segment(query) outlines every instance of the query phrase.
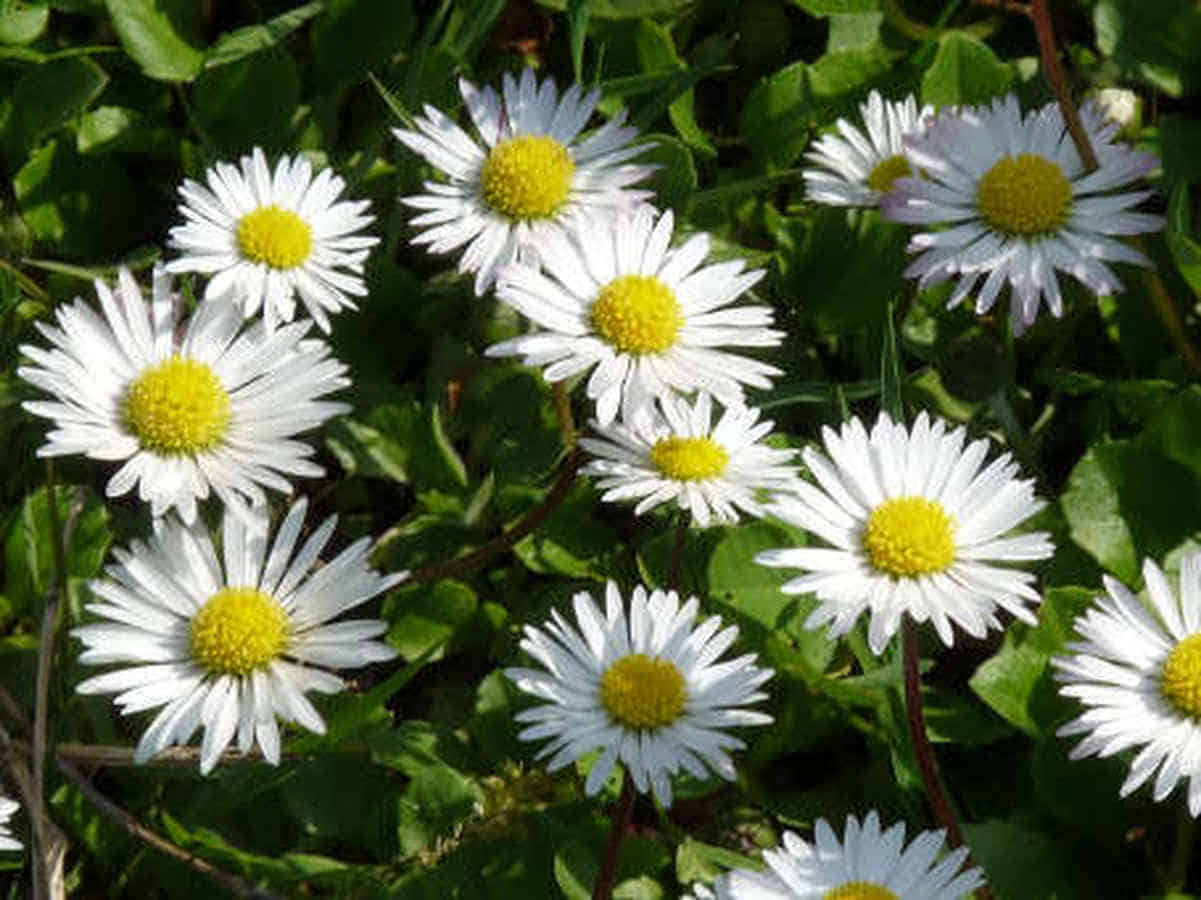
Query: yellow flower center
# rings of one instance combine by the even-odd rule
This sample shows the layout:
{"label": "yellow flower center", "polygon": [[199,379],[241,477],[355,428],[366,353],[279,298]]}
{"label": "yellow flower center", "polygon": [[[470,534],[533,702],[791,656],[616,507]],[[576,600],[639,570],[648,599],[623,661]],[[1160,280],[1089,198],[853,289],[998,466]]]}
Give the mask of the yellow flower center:
{"label": "yellow flower center", "polygon": [[592,323],[601,337],[620,352],[635,354],[644,354],[660,352],[671,347],[684,320],[680,306],[673,292],[655,277],[642,275],[624,275],[615,279],[601,289],[591,308]]}
{"label": "yellow flower center", "polygon": [[253,587],[226,587],[210,597],[192,619],[190,626],[190,650],[195,661],[210,673],[242,676],[280,656],[288,644],[288,616],[273,597]]}
{"label": "yellow flower center", "polygon": [[885,194],[892,189],[893,182],[898,178],[912,175],[912,169],[904,156],[898,154],[887,158],[878,163],[869,174],[867,180],[867,186],[871,189]]}
{"label": "yellow flower center", "polygon": [[887,500],[876,507],[867,520],[862,541],[870,562],[878,570],[895,576],[910,577],[941,571],[948,567],[954,558],[953,524],[940,504],[922,497],[903,497]]}
{"label": "yellow flower center", "polygon": [[576,167],[565,146],[555,139],[544,135],[522,135],[498,143],[491,151],[481,170],[481,184],[483,197],[488,206],[502,215],[515,219],[537,219],[552,216],[568,198]]}
{"label": "yellow flower center", "polygon": [[1072,199],[1071,185],[1058,165],[1038,155],[1023,153],[1016,157],[1006,156],[996,163],[981,179],[977,189],[976,202],[981,218],[997,229],[1012,235],[1036,235],[1055,231],[1067,221]]}
{"label": "yellow flower center", "polygon": [[873,883],[862,881],[855,881],[845,883],[823,894],[823,900],[899,900],[898,895],[889,889]]}
{"label": "yellow flower center", "polygon": [[236,232],[237,244],[246,258],[279,269],[289,269],[300,265],[308,259],[312,248],[312,232],[310,226],[298,214],[275,205],[257,208],[242,217],[238,222]]}
{"label": "yellow flower center", "polygon": [[691,481],[716,477],[724,472],[729,460],[726,448],[709,439],[701,437],[673,437],[658,440],[650,451],[650,460],[662,474],[674,480]]}
{"label": "yellow flower center", "polygon": [[176,354],[159,365],[146,370],[128,387],[124,403],[125,420],[143,448],[162,454],[192,454],[209,449],[221,441],[226,432],[231,417],[229,396],[212,370],[202,362]]}
{"label": "yellow flower center", "polygon": [[616,661],[604,673],[601,680],[601,699],[605,708],[617,723],[633,729],[656,729],[669,725],[678,718],[685,706],[686,694],[684,678],[676,666],[669,661],[640,654],[630,654]]}
{"label": "yellow flower center", "polygon": [[1194,718],[1201,719],[1201,633],[1191,635],[1180,642],[1173,650],[1164,664],[1161,674],[1161,693],[1179,711]]}

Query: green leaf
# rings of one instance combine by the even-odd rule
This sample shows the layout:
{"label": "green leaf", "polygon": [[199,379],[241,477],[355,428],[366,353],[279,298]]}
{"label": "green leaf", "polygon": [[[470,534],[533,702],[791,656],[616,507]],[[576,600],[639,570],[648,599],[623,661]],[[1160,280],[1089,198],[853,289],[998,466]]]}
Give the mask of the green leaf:
{"label": "green leaf", "polygon": [[25,45],[35,40],[44,32],[49,16],[49,7],[43,4],[31,5],[18,0],[0,5],[0,44],[11,45]]}
{"label": "green leaf", "polygon": [[[586,484],[576,483],[567,498],[538,528],[515,545],[514,552],[527,568],[537,573],[565,575],[571,577],[604,577],[606,567],[602,564],[618,541],[618,535],[604,522],[597,517],[595,511],[595,494]],[[530,496],[531,504],[541,498],[542,492]]]}
{"label": "green leaf", "polygon": [[327,13],[314,24],[312,32],[318,82],[328,91],[338,86],[360,81],[366,77],[369,70],[385,69],[395,54],[412,44],[417,23],[410,0],[328,0]]}
{"label": "green leaf", "polygon": [[84,115],[80,120],[76,133],[76,149],[81,154],[103,150],[122,142],[123,137],[136,127],[143,119],[142,114],[135,110],[124,107],[110,106],[102,106]]}
{"label": "green leaf", "polygon": [[1201,299],[1201,243],[1192,236],[1189,212],[1189,190],[1186,184],[1180,183],[1173,189],[1169,201],[1165,237],[1168,247],[1181,275],[1197,297]]}
{"label": "green leaf", "polygon": [[[596,19],[626,19],[643,17],[654,18],[665,18],[681,12],[694,4],[696,0],[589,0],[590,16]],[[560,12],[566,10],[569,0],[540,0],[540,5]]]}
{"label": "green leaf", "polygon": [[1192,0],[1157,0],[1151,3],[1140,0],[1100,0],[1092,12],[1098,48],[1125,72],[1132,74],[1171,96],[1178,97],[1201,88],[1201,11]]}
{"label": "green leaf", "polygon": [[3,127],[2,138],[6,157],[19,164],[39,141],[77,116],[102,93],[108,82],[108,76],[102,68],[88,57],[70,57],[46,62],[31,69],[18,81],[11,94],[12,107]]}
{"label": "green leaf", "polygon": [[566,10],[568,21],[569,39],[573,69],[576,82],[583,82],[582,65],[584,44],[586,39],[590,14],[591,0],[567,0],[567,6]]}
{"label": "green leaf", "polygon": [[744,104],[740,130],[744,139],[758,158],[765,164],[771,166],[785,166],[796,158],[808,143],[810,126],[809,119],[810,106],[807,95],[806,78],[807,64],[799,62],[786,67],[760,82],[751,92]]}
{"label": "green leaf", "polygon": [[[644,71],[676,70],[685,72],[688,68],[678,54],[670,31],[667,27],[654,22],[644,20],[639,22],[634,34],[635,45],[641,66]],[[668,108],[669,117],[681,139],[694,150],[712,158],[716,158],[717,150],[695,120],[695,100],[693,88],[689,85],[670,101]],[[726,56],[724,51],[696,66],[700,78],[706,69],[710,70]]]}
{"label": "green leaf", "polygon": [[148,77],[159,80],[178,82],[191,81],[201,72],[205,55],[181,34],[185,11],[182,7],[186,0],[106,0],[106,5],[121,44]]}
{"label": "green leaf", "polygon": [[880,368],[880,389],[882,409],[890,415],[895,422],[906,422],[901,394],[902,378],[894,317],[894,304],[890,300],[885,309]]}
{"label": "green leaf", "polygon": [[300,97],[300,83],[296,65],[291,56],[281,48],[275,47],[216,68],[207,69],[197,78],[194,90],[194,113],[199,124],[214,141],[231,151],[241,150],[256,145],[275,147],[286,145],[291,124]]}
{"label": "green leaf", "polygon": [[389,479],[401,483],[408,481],[405,465],[408,453],[406,448],[371,426],[348,417],[341,417],[325,428],[325,444],[337,458],[339,463],[348,475]]}
{"label": "green leaf", "polygon": [[934,105],[982,104],[1003,93],[1010,87],[1013,79],[1013,71],[1010,65],[1000,60],[986,44],[976,38],[958,31],[949,31],[941,37],[935,59],[922,78],[921,89],[923,103]]}
{"label": "green leaf", "polygon": [[419,657],[436,647],[434,659],[441,658],[441,649],[458,629],[468,624],[476,614],[478,603],[476,593],[467,585],[451,579],[442,579],[431,585],[414,585],[400,588],[396,596],[395,607],[401,611],[393,619],[393,624],[388,635],[388,641],[405,658]]}
{"label": "green leaf", "polygon": [[880,8],[880,0],[792,0],[794,4],[811,15],[820,18],[843,14],[858,14],[874,12]]}
{"label": "green leaf", "polygon": [[669,135],[656,134],[647,136],[655,144],[650,150],[639,157],[640,163],[653,164],[660,167],[653,177],[651,184],[655,192],[657,204],[662,208],[671,208],[680,216],[688,209],[698,184],[697,170],[691,151],[679,140]]}
{"label": "green leaf", "polygon": [[892,62],[890,55],[881,45],[874,44],[869,46],[829,52],[810,65],[808,72],[809,88],[814,98],[821,102],[844,105],[848,98],[858,101],[865,92],[868,85],[888,76],[891,70]]}
{"label": "green leaf", "polygon": [[205,53],[204,68],[212,68],[232,63],[258,52],[274,46],[306,22],[322,12],[326,6],[324,0],[316,0],[283,13],[263,23],[246,26],[221,36]]}

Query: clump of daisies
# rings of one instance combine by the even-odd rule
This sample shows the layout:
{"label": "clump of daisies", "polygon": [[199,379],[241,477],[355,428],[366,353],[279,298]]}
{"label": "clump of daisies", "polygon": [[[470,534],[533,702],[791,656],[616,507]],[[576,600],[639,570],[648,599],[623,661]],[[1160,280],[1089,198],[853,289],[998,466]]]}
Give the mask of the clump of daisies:
{"label": "clump of daisies", "polygon": [[599,750],[585,783],[586,794],[595,795],[619,761],[640,792],[652,791],[662,806],[672,803],[671,776],[682,770],[702,780],[712,772],[730,781],[736,776],[729,752],[746,746],[724,728],[769,724],[772,717],[749,707],[767,698],[760,688],[773,673],[756,665],[754,653],[717,662],[738,636],[735,625],[723,629],[717,616],[696,625],[698,602],[694,596],[681,605],[677,593],[635,586],[627,608],[615,583],[607,583],[603,614],[588,592],[579,592],[573,599],[576,627],[556,611],[543,627],[525,626],[521,648],[544,668],[508,668],[504,673],[522,690],[547,701],[516,714],[528,726],[518,736],[525,741],[550,740],[537,756],[549,757],[548,770],[556,771]]}
{"label": "clump of daisies", "polygon": [[476,133],[475,139],[439,110],[427,105],[414,122],[416,130],[394,129],[394,136],[445,176],[446,181],[426,181],[424,194],[402,198],[403,204],[422,211],[409,224],[423,229],[413,240],[437,255],[463,248],[458,271],[475,274],[475,294],[486,292],[504,266],[519,260],[533,265],[547,253],[546,239],[580,211],[618,209],[650,197],[652,192],[629,188],[654,172],[654,166],[629,162],[652,145],[633,143],[638,131],[624,124],[624,110],[591,133],[584,133],[601,94],[598,87],[586,93],[575,83],[560,96],[551,77],[538,81],[528,66],[517,79],[505,72],[500,95],[489,86],[480,88],[461,78],[459,88]]}

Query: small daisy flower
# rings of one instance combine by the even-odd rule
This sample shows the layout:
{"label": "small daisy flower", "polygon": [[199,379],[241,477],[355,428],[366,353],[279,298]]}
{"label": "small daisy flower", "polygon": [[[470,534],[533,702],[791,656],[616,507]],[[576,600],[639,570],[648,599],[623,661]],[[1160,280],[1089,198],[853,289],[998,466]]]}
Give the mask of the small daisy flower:
{"label": "small daisy flower", "polygon": [[336,201],[346,183],[328,168],[313,176],[310,164],[305,158],[282,156],[271,173],[262,150],[256,147],[250,155],[241,157],[238,167],[222,162],[205,172],[207,187],[187,178],[178,190],[182,201],[179,210],[188,223],[170,229],[171,245],[183,254],[166,265],[171,273],[198,272],[210,276],[204,299],[224,299],[240,306],[245,317],[254,316],[261,306],[267,331],[294,319],[297,294],[322,331],[330,331],[328,314],[356,306],[351,297],[368,293],[362,278],[364,260],[379,238],[358,233],[372,223],[374,217],[365,213],[370,201]]}
{"label": "small daisy flower", "polygon": [[336,516],[329,517],[294,553],[304,522],[308,502],[303,498],[292,504],[269,549],[266,511],[257,507],[247,521],[227,510],[223,521],[220,559],[206,528],[200,522],[186,527],[175,519],[155,520],[152,540],[114,551],[116,562],[106,568],[107,577],[89,583],[96,600],[84,608],[105,621],[76,628],[71,633],[86,645],[79,661],[86,664],[131,663],[78,684],[80,694],[116,694],[114,702],[124,715],[162,707],[137,744],[134,761],[143,762],[170,745],[186,745],[198,728],[204,727],[199,770],[206,775],[233,739],[243,753],[257,743],[267,761],[279,764],[280,736],[277,720],[296,722],[313,732],[324,733],[324,720],[303,694],[310,691],[331,694],[343,690],[343,681],[325,669],[357,667],[395,657],[395,651],[375,638],[387,631],[387,623],[375,619],[329,620],[398,584],[408,573],[380,575],[367,568],[372,542],[362,537],[318,569],[312,568],[334,532]]}
{"label": "small daisy flower", "polygon": [[962,846],[935,862],[944,845],[943,830],[920,832],[906,847],[904,823],[898,823],[882,832],[877,812],[871,811],[860,824],[856,817],[848,816],[842,842],[824,818],[815,822],[815,844],[810,844],[792,832],[785,832],[781,847],[763,852],[770,870],[759,872],[738,868],[718,878],[714,886],[719,900],[920,900],[957,900],[986,882],[979,867],[960,872],[969,850]]}
{"label": "small daisy flower", "polygon": [[926,119],[934,114],[933,106],[925,106],[919,110],[913,94],[900,102],[885,101],[874,89],[859,109],[868,134],[841,118],[835,123],[840,135],[828,134],[818,139],[805,158],[818,166],[803,172],[809,198],[819,203],[836,206],[877,207],[882,196],[890,191],[896,179],[913,174],[903,147],[903,137],[923,133]]}
{"label": "small daisy flower", "polygon": [[22,843],[14,837],[8,823],[12,816],[19,808],[19,803],[0,794],[0,850],[19,851],[23,849]]}
{"label": "small daisy flower", "polygon": [[923,288],[958,276],[948,307],[976,292],[976,311],[983,314],[993,306],[1004,284],[1011,285],[1011,309],[1014,332],[1021,332],[1034,321],[1043,300],[1055,317],[1064,310],[1056,271],[1069,272],[1098,296],[1121,292],[1122,285],[1105,261],[1152,265],[1145,255],[1115,237],[1159,230],[1164,221],[1158,216],[1129,211],[1153,193],[1149,190],[1120,191],[1156,166],[1155,156],[1112,142],[1120,126],[1104,119],[1102,111],[1090,101],[1080,108],[1082,122],[1101,165],[1094,173],[1086,172],[1055,102],[1023,117],[1013,94],[985,106],[941,114],[924,134],[906,137],[907,156],[923,177],[901,177],[880,204],[886,218],[919,225],[948,225],[945,229],[917,234],[910,240],[909,251],[921,253],[904,272]]}
{"label": "small daisy flower", "polygon": [[1141,748],[1132,760],[1130,772],[1119,792],[1125,798],[1154,776],[1153,800],[1163,801],[1181,780],[1188,780],[1188,808],[1193,817],[1201,815],[1201,553],[1193,552],[1182,560],[1178,592],[1174,592],[1160,568],[1148,558],[1143,567],[1147,601],[1145,605],[1118,581],[1106,575],[1104,583],[1108,595],[1097,597],[1093,606],[1074,621],[1075,632],[1084,640],[1067,644],[1071,655],[1051,659],[1062,695],[1079,699],[1085,712],[1059,729],[1059,736],[1086,735],[1070,752],[1072,760],[1092,756],[1108,757],[1131,748]]}
{"label": "small daisy flower", "polygon": [[586,137],[580,136],[600,97],[599,87],[584,94],[576,83],[559,96],[552,78],[538,82],[528,66],[518,79],[505,72],[501,96],[490,87],[479,88],[462,78],[458,84],[479,140],[473,139],[440,111],[427,105],[415,121],[417,130],[393,129],[399,140],[448,177],[447,183],[425,182],[426,194],[402,198],[403,204],[424,211],[409,224],[426,229],[412,242],[427,245],[430,253],[448,253],[467,245],[458,265],[460,273],[475,273],[475,294],[482,294],[493,282],[500,268],[519,259],[536,266],[546,237],[570,215],[581,210],[619,208],[653,196],[651,191],[630,190],[628,186],[647,178],[657,167],[626,162],[649,149],[650,144],[632,145],[638,130],[624,125],[624,110]]}
{"label": "small daisy flower", "polygon": [[594,476],[606,502],[638,499],[635,516],[672,499],[703,528],[713,519],[723,523],[737,523],[740,510],[754,516],[763,515],[760,493],[787,490],[796,479],[795,469],[789,463],[795,451],[767,447],[758,442],[772,430],[772,421],[759,422],[760,410],[737,405],[727,408],[714,426],[711,396],[702,391],[693,405],[678,395],[666,395],[638,411],[630,422],[603,427],[593,424],[597,437],[582,437],[579,444],[595,458],[583,468],[584,474]]}
{"label": "small daisy flower", "polygon": [[107,483],[107,496],[120,496],[138,485],[139,498],[150,503],[154,517],[174,506],[187,523],[195,519],[197,502],[213,492],[226,504],[237,507],[266,501],[262,486],[290,494],[292,488],[285,476],[319,477],[325,471],[308,459],[313,450],[293,437],[350,408],[347,404],[317,399],[349,384],[345,366],[332,358],[324,341],[302,339],[311,323],[295,323],[268,335],[260,323],[243,330],[241,312],[227,304],[201,303],[179,336],[177,311],[183,304],[171,291],[171,276],[156,266],[153,277],[153,300],[148,306],[128,269],[121,268],[115,292],[99,280],[95,285],[103,315],[79,299],[56,309],[58,327],[37,323],[52,350],[23,344],[20,351],[35,364],[18,368],[20,377],[54,396],[52,401],[26,401],[24,408],[55,423],[39,456],[85,455],[93,459],[125,462]]}
{"label": "small daisy flower", "polygon": [[543,366],[546,380],[554,383],[591,369],[586,395],[596,402],[596,417],[601,427],[611,424],[620,408],[628,421],[639,408],[670,391],[706,390],[726,405],[743,403],[743,385],[770,388],[769,376],[781,374],[776,367],[717,348],[778,346],[784,333],[771,329],[772,309],[761,305],[731,306],[734,300],[764,277],[763,269],[744,272],[741,259],[698,268],[709,252],[708,235],[696,235],[676,249],[668,249],[674,226],[673,214],[644,205],[636,210],[580,222],[580,228],[547,236],[542,260],[547,274],[521,263],[504,269],[498,281],[497,296],[541,327],[542,331],[501,342],[487,349],[487,356],[521,355],[527,365]]}
{"label": "small daisy flower", "polygon": [[785,497],[768,508],[769,512],[834,546],[768,550],[755,558],[766,566],[803,569],[808,572],[783,584],[784,594],[814,593],[820,602],[805,624],[812,629],[829,622],[832,639],[848,632],[862,612],[870,613],[869,643],[874,653],[881,653],[906,613],[918,622],[931,621],[945,645],[953,645],[952,622],[977,638],[999,625],[997,606],[1033,625],[1035,618],[1025,605],[1039,602],[1033,574],[1004,564],[1048,558],[1054,550],[1047,533],[1006,534],[1045,505],[1034,497],[1033,481],[1014,478],[1019,469],[1006,452],[982,468],[991,443],[983,438],[966,445],[964,427],[947,432],[945,424],[920,413],[911,431],[882,413],[870,434],[856,417],[838,430],[823,428],[825,454],[807,447],[801,456],[818,485],[798,480],[795,497]]}
{"label": "small daisy flower", "polygon": [[599,749],[602,753],[587,776],[586,794],[595,795],[619,760],[640,792],[651,790],[662,805],[671,806],[671,776],[683,769],[698,778],[707,778],[709,770],[730,781],[736,776],[728,751],[746,747],[742,741],[723,732],[725,727],[770,724],[771,716],[744,708],[767,698],[758,688],[771,677],[772,671],[754,666],[754,653],[717,663],[717,658],[736,640],[738,630],[734,625],[721,630],[720,618],[713,617],[694,628],[699,603],[694,596],[681,607],[676,593],[635,587],[627,612],[616,584],[609,582],[606,589],[606,610],[603,616],[587,591],[572,598],[578,627],[571,626],[557,610],[542,629],[526,625],[521,647],[546,669],[509,668],[504,673],[521,689],[549,702],[517,713],[517,721],[533,723],[518,735],[523,740],[553,739],[537,755],[551,758],[547,768],[553,772]]}

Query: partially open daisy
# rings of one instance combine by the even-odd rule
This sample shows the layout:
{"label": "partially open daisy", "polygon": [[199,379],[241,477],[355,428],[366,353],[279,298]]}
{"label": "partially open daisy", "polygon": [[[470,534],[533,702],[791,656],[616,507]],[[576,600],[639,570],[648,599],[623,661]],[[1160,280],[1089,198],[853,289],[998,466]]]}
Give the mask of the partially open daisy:
{"label": "partially open daisy", "polygon": [[9,825],[9,821],[14,813],[19,809],[19,803],[0,794],[0,850],[19,851],[23,849],[22,843],[13,836]]}
{"label": "partially open daisy", "polygon": [[458,271],[475,274],[475,293],[482,294],[493,282],[500,267],[519,259],[536,266],[546,235],[557,228],[569,214],[582,210],[619,208],[650,197],[652,192],[628,188],[653,173],[655,166],[627,163],[652,145],[632,145],[638,130],[624,125],[624,110],[588,136],[580,136],[600,97],[599,87],[586,93],[575,83],[560,96],[551,77],[538,82],[528,66],[517,80],[506,72],[501,97],[488,85],[481,89],[463,79],[458,84],[479,139],[473,139],[440,111],[427,105],[415,120],[416,130],[394,129],[394,136],[448,177],[446,182],[425,182],[426,194],[402,198],[403,204],[425,211],[409,223],[425,229],[413,240],[433,253],[448,253],[466,245]]}
{"label": "partially open daisy", "polygon": [[906,847],[904,823],[898,823],[882,832],[877,812],[871,811],[861,823],[855,816],[848,816],[841,842],[824,818],[815,822],[815,843],[810,844],[792,832],[785,832],[781,847],[763,852],[770,870],[759,873],[740,868],[718,878],[714,885],[718,898],[732,900],[957,900],[986,882],[979,867],[959,872],[969,852],[963,846],[938,859],[944,843],[943,830],[919,832]]}
{"label": "partially open daisy", "polygon": [[668,394],[636,412],[630,421],[604,427],[594,423],[595,437],[582,437],[579,444],[594,457],[582,471],[594,477],[605,501],[639,500],[633,512],[638,516],[658,505],[675,500],[681,510],[689,511],[698,525],[706,528],[712,519],[726,523],[738,522],[740,511],[755,516],[763,515],[762,502],[776,492],[790,488],[796,479],[796,471],[789,463],[795,451],[766,447],[759,441],[771,431],[772,421],[759,421],[760,410],[736,405],[727,408],[714,425],[712,397],[702,391],[693,403],[678,395]]}
{"label": "partially open daisy", "polygon": [[176,518],[156,520],[152,540],[114,551],[116,562],[105,569],[107,577],[89,583],[96,600],[84,608],[106,621],[79,627],[71,631],[86,647],[79,660],[86,664],[133,664],[87,679],[76,687],[80,694],[116,694],[114,702],[124,715],[162,707],[137,744],[134,761],[142,762],[169,746],[187,744],[198,727],[204,729],[200,758],[200,772],[209,773],[233,738],[243,753],[256,743],[269,763],[279,763],[280,735],[277,718],[323,734],[324,720],[303,694],[340,692],[344,682],[325,668],[350,668],[392,658],[395,651],[375,638],[387,631],[387,622],[371,619],[329,621],[399,583],[408,573],[379,575],[368,568],[371,540],[362,537],[318,569],[313,567],[334,532],[336,516],[326,519],[295,553],[308,502],[303,498],[293,503],[268,550],[268,522],[264,511],[257,507],[246,521],[226,510],[222,526],[220,559],[206,528],[200,523],[185,527]]}
{"label": "partially open daisy", "polygon": [[1148,190],[1119,191],[1151,170],[1158,163],[1154,155],[1112,142],[1119,127],[1090,102],[1081,106],[1081,119],[1101,166],[1093,173],[1086,172],[1055,102],[1022,117],[1016,98],[1012,94],[987,106],[945,112],[932,123],[926,133],[905,138],[909,160],[923,176],[897,178],[892,192],[880,201],[883,214],[893,220],[921,225],[947,225],[945,229],[917,234],[910,240],[910,251],[921,253],[905,271],[924,288],[958,276],[949,307],[976,291],[976,311],[989,311],[1006,282],[1011,286],[1011,316],[1016,333],[1033,323],[1044,299],[1053,316],[1062,315],[1063,305],[1056,270],[1070,273],[1099,296],[1122,291],[1122,284],[1105,261],[1152,265],[1141,252],[1114,237],[1159,230],[1164,222],[1159,216],[1129,211],[1152,193]]}
{"label": "partially open daisy", "polygon": [[1080,700],[1085,712],[1059,729],[1059,736],[1086,735],[1071,751],[1072,760],[1093,755],[1107,757],[1132,748],[1141,748],[1132,760],[1130,772],[1119,792],[1125,797],[1155,776],[1153,798],[1159,802],[1168,796],[1180,780],[1187,780],[1188,809],[1194,817],[1201,815],[1201,553],[1193,552],[1182,560],[1178,592],[1174,592],[1160,568],[1148,558],[1143,565],[1147,604],[1115,579],[1105,576],[1106,595],[1097,597],[1093,606],[1074,621],[1075,632],[1084,640],[1067,644],[1072,654],[1052,659],[1061,694]]}
{"label": "partially open daisy", "polygon": [[867,135],[843,118],[835,124],[839,134],[827,134],[817,140],[805,158],[817,166],[803,171],[808,197],[816,202],[837,206],[876,207],[882,196],[890,191],[897,178],[911,175],[913,171],[906,158],[903,137],[924,132],[926,118],[933,116],[934,110],[929,105],[919,110],[913,94],[899,102],[885,101],[874,89],[860,109]]}
{"label": "partially open daisy", "polygon": [[544,330],[495,344],[485,352],[490,356],[521,355],[527,365],[544,366],[544,377],[553,383],[592,368],[586,394],[596,402],[596,418],[603,427],[613,422],[619,407],[627,420],[639,408],[674,389],[685,392],[706,390],[728,405],[743,402],[743,385],[770,388],[770,377],[781,373],[775,366],[718,349],[722,347],[762,347],[779,345],[784,333],[771,329],[772,309],[761,305],[730,306],[736,298],[764,277],[763,270],[743,271],[744,263],[737,259],[697,269],[709,252],[708,235],[695,235],[679,248],[669,249],[675,218],[643,204],[638,210],[582,220],[572,233],[558,232],[546,238],[542,263],[547,273],[521,263],[504,269],[498,281],[497,295]]}
{"label": "partially open daisy", "polygon": [[20,377],[53,395],[53,401],[26,401],[24,408],[55,423],[39,456],[83,454],[94,459],[125,462],[107,484],[108,497],[122,495],[137,485],[140,498],[149,502],[155,517],[174,506],[188,523],[195,518],[197,501],[213,493],[232,506],[266,502],[263,487],[291,493],[288,476],[320,476],[324,470],[308,459],[313,450],[293,437],[350,408],[345,404],[317,399],[348,384],[344,365],[331,358],[325,342],[303,338],[311,323],[295,323],[268,335],[259,322],[243,331],[241,311],[227,304],[202,303],[178,335],[180,299],[171,292],[171,277],[161,268],[154,269],[152,302],[147,304],[129,271],[121,268],[115,292],[99,280],[95,285],[103,316],[79,299],[55,310],[59,327],[37,324],[54,349],[24,345],[19,349],[35,364],[18,368]]}
{"label": "partially open daisy", "polygon": [[831,638],[848,632],[862,612],[870,613],[869,643],[874,653],[881,653],[906,613],[919,622],[930,620],[945,645],[953,645],[953,622],[975,637],[983,637],[989,627],[1001,628],[996,613],[998,606],[1026,622],[1036,621],[1025,605],[1039,602],[1030,572],[1005,565],[1050,557],[1054,549],[1046,532],[1006,534],[1045,505],[1034,497],[1033,481],[1016,479],[1018,468],[1006,452],[982,468],[991,443],[983,438],[966,445],[963,426],[948,433],[944,423],[920,413],[911,431],[882,413],[870,434],[856,417],[838,430],[823,428],[826,455],[809,447],[801,455],[818,485],[799,481],[794,496],[781,499],[767,510],[834,546],[769,550],[759,554],[755,561],[768,566],[808,570],[782,586],[786,594],[814,593],[820,602],[805,624],[812,629],[829,622]]}
{"label": "partially open daisy", "polygon": [[358,233],[374,220],[366,211],[370,201],[337,201],[346,183],[328,168],[313,176],[310,164],[305,158],[282,156],[271,173],[262,150],[256,147],[251,154],[241,158],[238,167],[222,162],[205,172],[207,187],[187,178],[178,190],[182,201],[179,210],[188,223],[170,229],[171,245],[183,254],[166,265],[170,272],[198,272],[211,276],[205,290],[205,299],[223,299],[237,304],[248,318],[261,308],[268,332],[294,318],[297,294],[322,331],[330,331],[329,313],[356,306],[351,297],[367,294],[362,274],[365,259],[379,238]]}
{"label": "partially open daisy", "polygon": [[557,610],[542,628],[525,626],[521,647],[546,669],[509,668],[504,672],[521,689],[549,702],[517,713],[517,721],[531,723],[518,737],[530,741],[552,738],[537,756],[551,758],[547,768],[553,772],[597,750],[601,751],[587,778],[586,793],[595,795],[619,760],[640,792],[651,790],[664,807],[672,804],[671,776],[682,769],[698,778],[708,778],[708,769],[731,781],[736,773],[727,751],[745,747],[742,741],[724,732],[725,727],[769,724],[771,716],[745,708],[766,698],[759,688],[773,673],[754,666],[754,653],[717,663],[718,657],[735,641],[738,631],[734,625],[721,630],[720,618],[712,617],[694,628],[699,601],[692,597],[681,607],[676,593],[635,587],[627,612],[616,584],[608,582],[604,616],[586,591],[572,598],[578,627],[571,626]]}

